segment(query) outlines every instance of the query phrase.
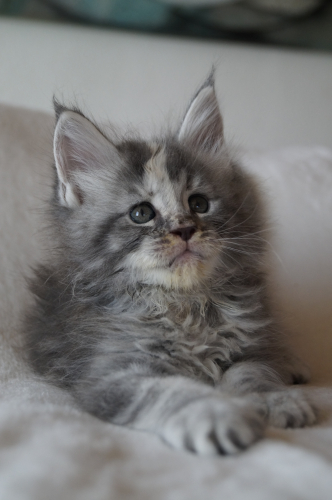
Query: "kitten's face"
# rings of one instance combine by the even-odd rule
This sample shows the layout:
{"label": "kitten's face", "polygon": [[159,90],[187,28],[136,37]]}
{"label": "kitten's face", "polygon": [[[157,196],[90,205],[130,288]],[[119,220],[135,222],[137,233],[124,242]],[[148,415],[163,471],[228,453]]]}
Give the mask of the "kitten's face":
{"label": "kitten's face", "polygon": [[[145,162],[143,158],[140,178],[134,174],[130,156],[127,160],[127,179],[132,179],[127,196],[127,213],[121,218],[122,234],[118,234],[117,240],[123,239],[123,249],[133,240],[137,242],[137,247],[128,253],[120,265],[131,269],[139,281],[152,284],[158,284],[171,288],[189,288],[210,276],[214,269],[221,251],[221,240],[214,226],[216,221],[220,219],[221,202],[220,195],[213,182],[214,176],[203,164],[190,155],[184,153],[177,144],[167,143],[159,145],[152,145],[149,149],[152,155]],[[108,239],[112,240],[111,233]]]}
{"label": "kitten's face", "polygon": [[[61,113],[55,133],[55,154],[58,177],[58,200],[66,209],[66,232],[69,237],[73,251],[82,256],[85,266],[105,275],[125,271],[131,281],[163,286],[168,289],[195,289],[217,275],[226,261],[231,262],[230,249],[237,250],[233,239],[247,237],[246,244],[250,246],[249,236],[259,229],[259,221],[254,215],[257,202],[252,184],[230,161],[222,142],[222,123],[213,88],[205,86],[193,101],[177,136],[148,144],[143,141],[126,141],[116,144],[110,142],[95,126],[79,113],[65,111]],[[207,116],[207,109],[212,114],[205,129],[200,114]]]}

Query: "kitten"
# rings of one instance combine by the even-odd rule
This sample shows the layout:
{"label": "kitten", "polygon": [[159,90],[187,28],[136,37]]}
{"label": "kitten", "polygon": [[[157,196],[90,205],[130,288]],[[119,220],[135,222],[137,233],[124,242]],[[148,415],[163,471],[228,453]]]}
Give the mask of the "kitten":
{"label": "kitten", "polygon": [[264,246],[264,215],[256,183],[232,158],[223,140],[223,123],[215,93],[213,76],[210,76],[192,100],[177,133],[146,141],[136,137],[119,139],[110,137],[77,109],[68,109],[55,102],[57,120],[54,134],[55,184],[51,206],[54,246],[49,262],[36,268],[30,287],[36,299],[35,308],[27,314],[27,347],[32,367],[50,381],[70,391],[82,408],[106,421],[156,433],[172,446],[202,454],[231,454],[249,446],[261,437],[267,424],[283,427],[299,427],[315,423],[315,411],[300,390],[287,388],[288,384],[306,381],[305,373],[284,348],[279,327],[271,316],[263,266]]}

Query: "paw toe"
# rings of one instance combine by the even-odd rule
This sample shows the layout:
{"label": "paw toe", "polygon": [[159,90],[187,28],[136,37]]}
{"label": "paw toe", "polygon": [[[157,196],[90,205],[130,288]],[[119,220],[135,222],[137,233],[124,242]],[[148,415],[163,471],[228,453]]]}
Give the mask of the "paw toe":
{"label": "paw toe", "polygon": [[300,428],[312,425],[317,421],[317,413],[313,405],[308,401],[303,393],[297,390],[286,390],[275,393],[272,393],[267,396],[267,400],[269,408],[269,424],[281,428]]}

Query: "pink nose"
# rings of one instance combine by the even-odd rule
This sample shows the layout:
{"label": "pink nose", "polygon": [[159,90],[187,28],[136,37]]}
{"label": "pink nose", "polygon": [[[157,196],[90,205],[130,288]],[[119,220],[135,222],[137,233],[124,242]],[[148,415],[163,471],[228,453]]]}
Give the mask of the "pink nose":
{"label": "pink nose", "polygon": [[191,226],[187,227],[179,228],[177,229],[169,232],[172,234],[180,236],[182,240],[187,241],[191,238],[196,231],[195,227]]}

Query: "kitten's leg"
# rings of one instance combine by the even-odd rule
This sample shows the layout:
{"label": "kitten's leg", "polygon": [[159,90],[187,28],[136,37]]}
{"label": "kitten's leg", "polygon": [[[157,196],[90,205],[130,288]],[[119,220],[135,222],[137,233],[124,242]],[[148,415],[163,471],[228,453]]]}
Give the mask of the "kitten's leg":
{"label": "kitten's leg", "polygon": [[237,362],[226,371],[218,388],[230,394],[239,395],[254,393],[257,400],[260,400],[266,404],[269,424],[278,427],[301,427],[314,424],[316,420],[316,411],[314,407],[303,390],[297,387],[287,386],[275,370],[264,363],[253,361]]}
{"label": "kitten's leg", "polygon": [[103,381],[94,379],[87,380],[76,390],[76,396],[85,409],[101,418],[119,425],[124,425],[131,428],[153,432],[175,448],[186,449],[203,455],[220,454],[232,454],[248,447],[262,437],[266,424],[264,412],[260,413],[260,406],[244,397],[238,398],[223,394],[210,387],[181,376],[152,376],[145,370],[136,366],[119,373],[103,377]]}

